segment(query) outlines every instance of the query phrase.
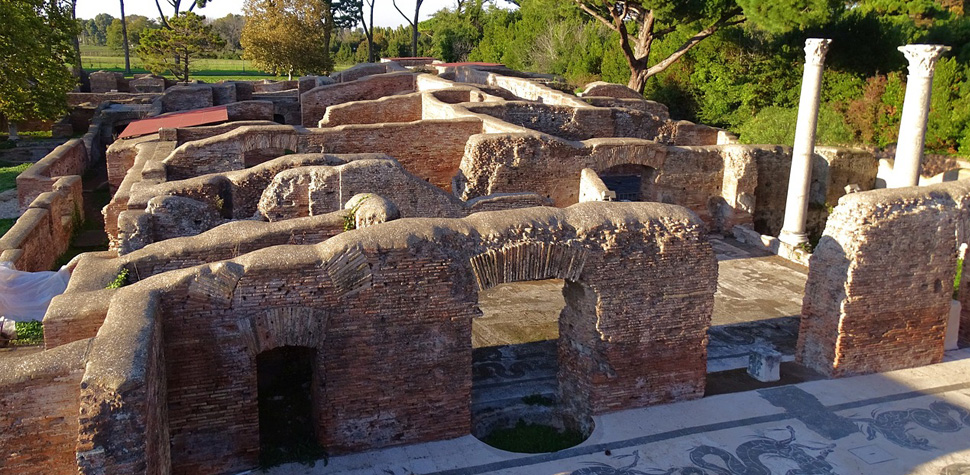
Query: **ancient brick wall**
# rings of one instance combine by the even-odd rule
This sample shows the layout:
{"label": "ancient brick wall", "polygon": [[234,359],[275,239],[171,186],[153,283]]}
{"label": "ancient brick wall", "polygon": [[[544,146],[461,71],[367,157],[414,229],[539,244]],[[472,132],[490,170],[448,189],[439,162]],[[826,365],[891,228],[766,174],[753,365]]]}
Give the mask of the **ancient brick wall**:
{"label": "ancient brick wall", "polygon": [[214,105],[213,86],[206,84],[193,84],[189,85],[179,85],[168,88],[162,98],[162,112],[171,112],[210,107]]}
{"label": "ancient brick wall", "polygon": [[324,129],[316,129],[307,138],[310,150],[318,150],[324,153],[384,153],[398,160],[407,171],[424,179],[444,190],[451,190],[452,178],[457,175],[468,138],[483,131],[481,121],[473,118],[463,118],[452,120],[425,120],[407,123],[346,126]]}
{"label": "ancient brick wall", "polygon": [[397,122],[410,122],[422,119],[422,93],[413,93],[404,95],[390,96],[373,100],[339,104],[328,107],[324,116],[319,122],[319,127],[330,127],[348,124],[367,124]]}
{"label": "ancient brick wall", "polygon": [[27,207],[41,193],[51,191],[54,184],[58,177],[83,174],[89,161],[88,154],[83,142],[79,139],[72,139],[57,148],[16,177],[18,200],[22,209]]}
{"label": "ancient brick wall", "polygon": [[66,251],[75,228],[81,224],[83,217],[82,183],[79,176],[60,177],[53,185],[53,191],[43,193],[36,198],[11,228],[0,239],[0,251],[12,251],[8,254],[17,269],[27,271],[45,271],[51,269],[59,255]]}
{"label": "ancient brick wall", "polygon": [[0,428],[0,475],[42,475],[76,473],[75,446],[78,435],[79,392],[84,369],[85,354],[90,341],[84,340],[54,350],[31,354],[23,357],[6,356],[0,362]]}
{"label": "ancient brick wall", "polygon": [[[170,455],[172,473],[234,473],[254,466],[259,452],[259,438],[255,359],[260,352],[284,345],[308,346],[317,350],[313,388],[318,440],[333,454],[464,435],[470,432],[471,319],[477,316],[477,290],[506,281],[565,278],[570,287],[561,327],[561,385],[567,406],[579,424],[602,412],[701,396],[704,387],[706,335],[716,283],[716,262],[700,221],[682,208],[648,203],[588,203],[567,209],[539,208],[476,214],[461,220],[400,220],[339,235],[315,246],[280,246],[257,251],[226,262],[155,275],[118,291],[92,349],[81,397],[81,437],[77,449],[82,473],[130,473],[138,466],[148,466],[147,473],[163,473]],[[630,276],[631,271],[650,268],[650,278]]]}
{"label": "ancient brick wall", "polygon": [[343,165],[335,166],[294,168],[277,173],[259,199],[259,212],[265,219],[276,221],[328,213],[343,209],[345,204],[355,195],[363,193],[373,193],[390,200],[399,210],[402,217],[459,217],[467,214],[460,200],[403,169],[397,162],[390,160],[358,160]]}
{"label": "ancient brick wall", "polygon": [[292,126],[278,125],[276,126],[244,126],[209,138],[179,145],[164,161],[168,180],[179,180],[211,173],[216,173],[246,168],[246,153],[253,151],[267,151],[274,156],[284,155],[285,149],[297,152],[305,152],[306,147],[302,145],[305,141],[300,138],[308,133],[306,129]]}
{"label": "ancient brick wall", "polygon": [[157,313],[158,297],[129,285],[116,293],[104,323],[96,338],[92,339],[84,374],[81,381],[79,430],[76,442],[78,473],[84,475],[143,473],[154,475],[170,473],[169,435],[166,368],[167,355],[162,351],[162,334]]}
{"label": "ancient brick wall", "polygon": [[[85,292],[66,292],[53,298],[43,319],[45,348],[50,349],[76,341],[94,337],[105,319],[110,301],[116,289],[103,289]],[[112,272],[109,278],[116,276],[119,272]]]}
{"label": "ancient brick wall", "polygon": [[591,106],[575,96],[558,91],[534,81],[523,78],[501,75],[478,70],[470,67],[457,67],[454,81],[466,83],[496,86],[507,91],[516,97],[545,104],[569,106],[574,107],[589,107]]}
{"label": "ancient brick wall", "polygon": [[471,137],[461,164],[461,175],[456,179],[458,195],[467,200],[480,196],[497,193],[531,191],[549,198],[557,206],[563,207],[579,202],[579,180],[582,169],[589,168],[598,175],[619,166],[639,165],[657,171],[644,177],[643,200],[677,204],[691,209],[715,230],[731,220],[724,220],[722,192],[724,160],[718,147],[668,147],[649,141],[630,139],[593,139],[578,144],[535,134],[490,134]]}
{"label": "ancient brick wall", "polygon": [[372,100],[387,96],[404,92],[413,92],[415,88],[415,81],[413,73],[401,72],[364,77],[360,79],[342,83],[320,86],[304,93],[299,97],[302,111],[302,124],[306,127],[315,127],[324,116],[327,108],[334,105],[352,101]]}
{"label": "ancient brick wall", "polygon": [[970,199],[970,186],[963,181],[947,184],[857,193],[844,196],[829,218],[822,238],[811,257],[797,351],[797,361],[830,376],[844,376],[887,371],[936,363],[942,360],[946,322],[949,312],[956,261],[957,231],[963,236],[970,220],[966,206]]}
{"label": "ancient brick wall", "polygon": [[[252,126],[265,125],[270,126],[279,125],[272,121],[272,107],[270,107],[269,119],[261,120],[240,120],[211,126],[184,127],[173,129],[159,129],[160,140],[175,141],[177,146],[194,141],[201,140],[231,131],[244,126]],[[267,101],[251,101],[262,104],[267,103]]]}

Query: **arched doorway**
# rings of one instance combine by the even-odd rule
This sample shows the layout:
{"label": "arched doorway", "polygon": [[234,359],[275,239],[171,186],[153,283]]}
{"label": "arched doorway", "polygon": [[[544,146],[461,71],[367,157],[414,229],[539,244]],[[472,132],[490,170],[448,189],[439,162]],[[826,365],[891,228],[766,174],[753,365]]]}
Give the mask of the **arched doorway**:
{"label": "arched doorway", "polygon": [[260,462],[264,465],[272,465],[289,461],[312,460],[324,455],[317,441],[313,414],[314,410],[313,400],[315,349],[301,346],[282,346],[261,352],[256,356],[260,447]]}

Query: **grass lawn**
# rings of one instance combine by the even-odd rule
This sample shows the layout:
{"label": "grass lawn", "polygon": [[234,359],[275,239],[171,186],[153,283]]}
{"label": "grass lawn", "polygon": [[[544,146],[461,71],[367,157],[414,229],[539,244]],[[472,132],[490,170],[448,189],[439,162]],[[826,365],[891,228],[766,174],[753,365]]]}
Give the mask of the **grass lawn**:
{"label": "grass lawn", "polygon": [[[190,64],[190,79],[196,79],[211,83],[226,80],[286,80],[286,76],[278,76],[256,69],[250,61],[239,59],[227,59],[201,58],[193,60]],[[106,46],[81,46],[82,67],[89,72],[101,70],[123,72],[124,68],[124,58],[122,53]],[[132,74],[142,74],[150,72],[142,67],[142,61],[135,55],[131,55],[130,60]],[[333,69],[340,71],[348,68],[352,65],[338,65]]]}
{"label": "grass lawn", "polygon": [[4,162],[0,162],[0,192],[16,188],[16,177],[22,172],[28,168],[32,163],[15,164]]}

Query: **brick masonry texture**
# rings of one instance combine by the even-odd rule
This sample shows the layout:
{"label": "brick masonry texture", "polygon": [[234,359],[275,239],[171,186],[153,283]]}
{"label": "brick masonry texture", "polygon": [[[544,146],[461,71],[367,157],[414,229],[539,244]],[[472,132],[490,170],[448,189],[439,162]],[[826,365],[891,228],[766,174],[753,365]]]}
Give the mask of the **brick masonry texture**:
{"label": "brick masonry texture", "polygon": [[[588,255],[568,300],[576,307],[564,314],[563,370],[559,377],[578,421],[603,411],[702,396],[706,369],[704,346],[716,282],[716,263],[699,221],[680,208],[657,204],[589,203],[562,210],[542,208],[478,214],[462,220],[401,220],[342,234],[316,246],[278,247],[252,253],[225,264],[166,273],[139,282],[128,290],[146,292],[160,284],[160,316],[168,373],[167,401],[173,473],[226,473],[253,465],[258,451],[254,358],[245,348],[243,327],[263,335],[267,312],[302,308],[327,318],[319,324],[327,330],[319,342],[314,389],[318,406],[318,437],[334,453],[463,435],[469,432],[471,320],[476,314],[477,291],[470,258],[491,249],[506,256],[509,282],[521,275],[540,276],[531,252],[512,252],[527,243],[552,243],[580,250]],[[630,258],[651,269],[656,281],[625,276]],[[178,336],[189,330],[220,344],[198,345]],[[298,327],[274,326],[274,331],[303,333]],[[664,302],[642,312],[645,301]],[[561,262],[545,260],[552,273]],[[292,337],[276,333],[275,340],[284,341]],[[367,265],[347,267],[362,258]],[[375,415],[374,403],[386,408]]]}
{"label": "brick masonry texture", "polygon": [[823,236],[811,258],[798,342],[797,359],[803,364],[831,376],[843,376],[895,370],[940,362],[956,267],[956,251],[959,242],[966,242],[970,225],[967,206],[970,201],[970,185],[964,181],[923,187],[881,190],[845,195],[828,220]]}
{"label": "brick masonry texture", "polygon": [[[388,63],[359,66],[330,77],[270,84],[232,83],[179,86],[164,94],[82,93],[71,101],[120,100],[126,107],[97,108],[92,129],[76,149],[100,157],[115,125],[167,110],[228,103],[232,123],[160,131],[153,135],[114,142],[105,154],[113,197],[103,214],[113,250],[82,257],[65,293],[54,299],[45,319],[46,350],[35,357],[2,361],[0,381],[0,402],[56,401],[40,418],[20,419],[15,432],[0,434],[3,449],[58,464],[57,473],[230,474],[255,467],[259,454],[256,357],[282,345],[314,348],[313,417],[317,439],[333,454],[460,436],[470,433],[471,329],[480,289],[503,282],[564,278],[565,307],[559,317],[558,384],[566,422],[586,431],[594,414],[703,396],[706,373],[706,346],[718,270],[706,233],[748,224],[765,231],[781,226],[791,154],[787,147],[735,145],[723,130],[670,119],[665,108],[608,85],[581,99],[525,78],[457,67],[440,76],[413,73]],[[877,171],[871,153],[819,147],[813,168],[811,229],[828,228],[811,265],[798,357],[833,377],[936,362],[942,346],[942,312],[955,262],[955,241],[967,241],[964,184],[843,196],[846,183],[871,188]],[[2,258],[41,265],[39,249],[61,246],[66,213],[80,187],[50,166],[40,179],[54,181],[25,213],[22,239],[5,248]],[[578,203],[582,170],[590,176],[642,175],[640,196],[655,203]],[[344,232],[348,201],[365,200],[354,219],[365,228]],[[51,445],[25,447],[30,430],[51,434]],[[970,320],[970,283],[961,289],[965,321]],[[131,285],[104,289],[124,269]],[[19,468],[0,465],[0,474],[23,473]],[[70,166],[71,151],[55,161]]]}

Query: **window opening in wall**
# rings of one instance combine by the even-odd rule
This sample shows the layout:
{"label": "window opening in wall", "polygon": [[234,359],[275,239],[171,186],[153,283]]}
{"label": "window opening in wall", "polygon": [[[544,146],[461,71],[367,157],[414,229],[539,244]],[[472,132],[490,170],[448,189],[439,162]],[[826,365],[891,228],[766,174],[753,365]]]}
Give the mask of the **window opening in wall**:
{"label": "window opening in wall", "polygon": [[558,357],[559,317],[565,306],[562,278],[501,284],[479,293],[479,307],[484,315],[475,319],[472,326],[473,360],[472,433],[484,442],[504,450],[532,453],[556,451],[579,444],[590,434],[576,430],[577,425],[561,409],[558,378]]}
{"label": "window opening in wall", "polygon": [[310,461],[326,456],[315,437],[313,412],[313,381],[315,349],[306,347],[285,346],[257,354],[257,377],[260,445],[260,465],[271,466],[294,461]]}

